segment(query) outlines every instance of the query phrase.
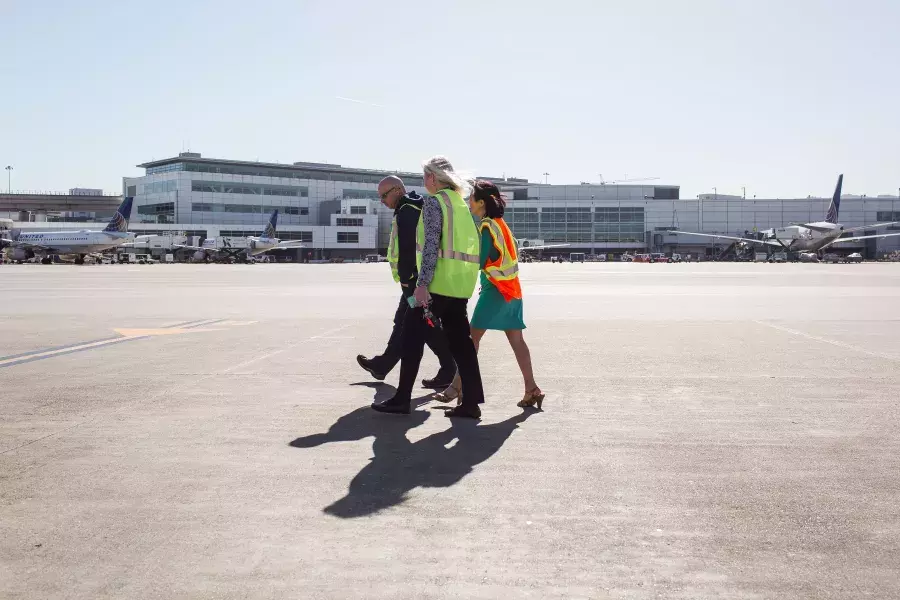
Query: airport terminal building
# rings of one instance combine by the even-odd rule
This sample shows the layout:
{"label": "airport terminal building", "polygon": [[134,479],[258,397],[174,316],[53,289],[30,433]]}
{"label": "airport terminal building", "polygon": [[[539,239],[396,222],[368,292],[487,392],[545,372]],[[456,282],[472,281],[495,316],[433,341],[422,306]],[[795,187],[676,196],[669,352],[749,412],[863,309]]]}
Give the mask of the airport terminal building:
{"label": "airport terminal building", "polygon": [[[179,233],[196,237],[198,244],[203,238],[259,235],[273,210],[279,209],[278,238],[303,241],[305,249],[283,251],[289,259],[360,258],[373,252],[386,253],[392,213],[379,203],[376,183],[391,172],[320,163],[299,162],[288,164],[205,158],[201,154],[185,152],[174,157],[142,163],[145,176],[124,178],[122,194],[135,197],[130,229],[139,234]],[[617,255],[627,252],[676,252],[711,257],[731,242],[674,234],[674,230],[744,236],[766,229],[823,220],[831,197],[792,199],[748,199],[731,195],[705,194],[693,199],[681,199],[679,186],[630,182],[624,183],[561,185],[534,183],[525,179],[484,177],[498,183],[508,199],[506,220],[523,245],[566,243],[558,252]],[[838,222],[848,227],[900,220],[900,199],[896,196],[863,197],[843,195]],[[869,259],[900,248],[900,236],[841,245],[841,251],[860,251]],[[397,173],[410,188],[423,193],[422,173]],[[877,233],[900,231],[899,226],[878,229]],[[818,182],[825,191],[833,182]],[[27,223],[28,230],[41,226],[37,223]]]}

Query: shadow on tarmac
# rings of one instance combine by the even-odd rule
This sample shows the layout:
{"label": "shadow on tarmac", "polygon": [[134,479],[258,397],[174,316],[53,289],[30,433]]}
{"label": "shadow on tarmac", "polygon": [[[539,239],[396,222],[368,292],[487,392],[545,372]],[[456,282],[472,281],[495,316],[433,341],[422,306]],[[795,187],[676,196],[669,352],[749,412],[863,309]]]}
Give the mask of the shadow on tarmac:
{"label": "shadow on tarmac", "polygon": [[[369,407],[361,407],[340,418],[324,433],[298,438],[289,444],[296,448],[312,448],[328,442],[356,441],[373,435],[373,457],[351,481],[346,496],[323,509],[325,513],[342,518],[355,518],[369,515],[404,502],[409,491],[417,487],[448,487],[457,483],[478,465],[488,459],[498,451],[517,427],[536,411],[527,410],[505,421],[488,425],[481,425],[471,420],[449,420],[450,428],[413,443],[405,437],[408,431],[423,424],[431,415],[428,411],[415,410],[408,416],[385,415],[376,413]],[[431,396],[414,399],[414,408],[427,403]],[[378,388],[376,399],[383,388],[392,388],[385,384],[366,384]],[[455,444],[447,448],[455,440]]]}
{"label": "shadow on tarmac", "polygon": [[[373,436],[372,451],[375,455],[351,482],[346,496],[323,509],[325,513],[344,519],[363,517],[402,503],[410,491],[418,487],[448,487],[460,482],[477,465],[487,460],[499,450],[516,428],[536,411],[528,410],[499,423],[480,425],[475,421],[454,419],[449,421],[450,428],[413,443],[406,438],[406,432],[426,422],[432,413],[422,410],[415,410],[408,416],[382,415],[365,406],[348,413],[336,421],[327,432],[298,438],[289,444],[295,448],[311,448],[330,442],[354,441]],[[430,395],[413,401],[416,408],[429,401]],[[369,387],[390,388],[387,384],[373,384]],[[455,445],[448,447],[455,440]]]}

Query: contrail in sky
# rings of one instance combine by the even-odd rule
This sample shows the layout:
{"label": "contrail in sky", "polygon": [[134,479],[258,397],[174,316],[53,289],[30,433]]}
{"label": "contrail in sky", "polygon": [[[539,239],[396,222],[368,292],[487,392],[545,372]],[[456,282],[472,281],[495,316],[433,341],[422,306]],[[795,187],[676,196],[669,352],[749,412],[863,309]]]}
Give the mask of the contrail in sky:
{"label": "contrail in sky", "polygon": [[382,105],[365,101],[346,97],[339,96],[335,96],[335,98],[341,100],[361,104],[377,107],[384,108],[384,106]]}

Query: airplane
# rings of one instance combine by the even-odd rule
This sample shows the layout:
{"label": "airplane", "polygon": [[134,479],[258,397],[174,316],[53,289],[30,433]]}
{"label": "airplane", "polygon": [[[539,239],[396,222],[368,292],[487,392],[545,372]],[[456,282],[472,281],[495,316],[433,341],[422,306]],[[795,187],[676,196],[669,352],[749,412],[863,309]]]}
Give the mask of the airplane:
{"label": "airplane", "polygon": [[175,245],[174,248],[194,250],[193,260],[199,262],[211,259],[220,262],[228,262],[238,259],[242,254],[246,258],[259,255],[272,250],[304,248],[303,244],[298,241],[282,241],[275,237],[276,233],[277,220],[279,212],[277,208],[272,214],[268,223],[260,236],[247,236],[246,241],[246,247],[233,247],[227,239],[223,239],[223,248],[217,248],[215,238],[207,238],[201,246]]}
{"label": "airplane", "polygon": [[62,258],[74,258],[75,264],[84,264],[85,257],[134,241],[135,233],[126,232],[132,207],[133,197],[125,197],[121,204],[105,229],[100,231],[81,230],[77,231],[33,232],[21,232],[16,239],[0,239],[0,247],[4,248],[8,258],[13,261],[23,261],[40,255],[42,264],[52,264],[52,255],[58,255]]}
{"label": "airplane", "polygon": [[522,241],[517,238],[514,238],[517,246],[517,252],[520,254],[535,251],[540,251],[553,248],[568,247],[572,245],[568,243],[552,244],[543,244],[533,245],[527,240]]}
{"label": "airplane", "polygon": [[840,237],[844,234],[896,224],[900,222],[887,222],[851,228],[846,228],[837,222],[840,206],[843,175],[841,174],[838,179],[834,194],[823,221],[803,224],[792,224],[786,227],[764,231],[761,239],[681,231],[672,231],[672,233],[722,239],[734,240],[740,243],[757,244],[791,252],[811,252],[816,253],[834,244],[869,239],[898,236],[900,233]]}

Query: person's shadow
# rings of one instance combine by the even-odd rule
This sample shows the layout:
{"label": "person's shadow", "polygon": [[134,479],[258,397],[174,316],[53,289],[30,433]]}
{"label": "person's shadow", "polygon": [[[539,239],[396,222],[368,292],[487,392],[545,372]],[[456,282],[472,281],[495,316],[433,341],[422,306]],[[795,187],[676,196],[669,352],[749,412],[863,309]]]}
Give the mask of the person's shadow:
{"label": "person's shadow", "polygon": [[[312,448],[329,442],[358,441],[371,436],[389,437],[398,435],[405,439],[405,432],[424,423],[429,416],[429,412],[414,409],[430,401],[430,395],[413,400],[413,412],[408,416],[383,415],[374,411],[368,406],[361,407],[339,418],[326,433],[320,433],[294,439],[289,445],[296,448]],[[374,401],[380,402],[392,397],[396,393],[396,389],[388,384],[377,382],[365,382],[351,385],[369,387],[376,390]]]}
{"label": "person's shadow", "polygon": [[[448,429],[413,443],[407,439],[406,434],[409,430],[422,424],[429,418],[429,411],[415,411],[409,416],[377,415],[368,407],[361,407],[342,417],[324,434],[317,434],[294,440],[290,445],[299,448],[310,448],[327,442],[359,440],[374,435],[373,450],[374,456],[353,479],[345,496],[323,509],[328,514],[342,518],[353,518],[369,515],[403,502],[410,491],[417,487],[448,487],[457,483],[478,465],[488,459],[498,451],[517,427],[536,411],[529,409],[505,421],[483,426],[474,421],[462,420],[450,420]],[[418,400],[417,406],[428,401],[426,397]],[[458,440],[451,448],[446,447],[454,440]]]}

